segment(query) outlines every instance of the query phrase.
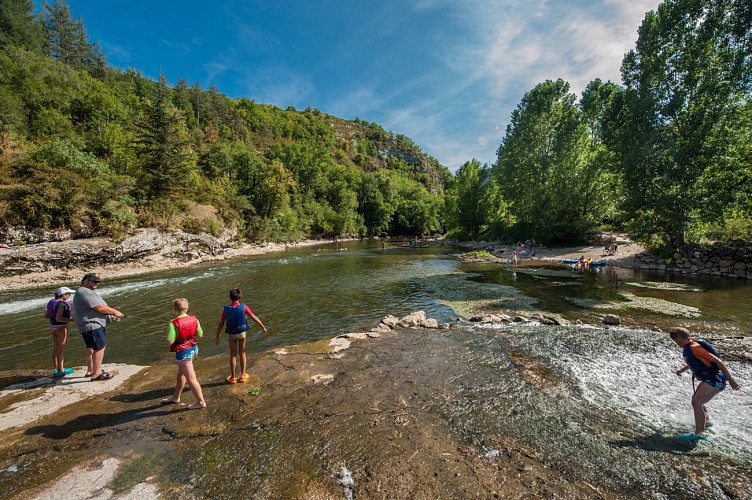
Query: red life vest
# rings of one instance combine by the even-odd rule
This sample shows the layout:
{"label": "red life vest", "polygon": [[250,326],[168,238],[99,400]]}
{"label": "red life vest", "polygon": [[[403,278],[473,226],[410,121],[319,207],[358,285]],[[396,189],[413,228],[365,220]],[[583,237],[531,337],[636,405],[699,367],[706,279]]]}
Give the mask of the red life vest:
{"label": "red life vest", "polygon": [[194,347],[197,343],[195,337],[198,327],[198,319],[194,316],[186,316],[173,319],[171,322],[176,328],[177,334],[175,341],[171,344],[170,349],[171,352],[179,352]]}

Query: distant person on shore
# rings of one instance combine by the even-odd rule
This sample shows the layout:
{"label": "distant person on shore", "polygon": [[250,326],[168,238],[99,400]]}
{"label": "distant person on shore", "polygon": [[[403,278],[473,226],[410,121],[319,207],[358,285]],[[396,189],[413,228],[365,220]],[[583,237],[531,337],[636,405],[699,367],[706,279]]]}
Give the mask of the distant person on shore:
{"label": "distant person on shore", "polygon": [[[228,384],[246,383],[249,377],[246,371],[246,355],[245,351],[246,339],[246,331],[250,328],[246,318],[250,318],[260,326],[263,332],[267,332],[266,328],[259,318],[255,316],[248,306],[240,302],[243,293],[237,287],[229,291],[230,305],[225,305],[216,332],[215,345],[219,345],[222,328],[226,325],[225,332],[229,335],[230,353],[230,375],[225,379]],[[238,356],[240,360],[239,377],[236,370]]]}
{"label": "distant person on shore", "polygon": [[119,311],[109,306],[95,290],[102,280],[94,273],[87,273],[83,278],[80,287],[76,290],[73,301],[73,309],[76,325],[85,343],[86,347],[87,372],[85,376],[90,377],[92,381],[100,381],[112,379],[113,375],[102,370],[103,359],[107,343],[105,325],[114,318],[121,319],[124,315]]}
{"label": "distant person on shore", "polygon": [[691,401],[693,409],[695,422],[695,433],[681,434],[680,438],[689,441],[697,441],[706,439],[704,432],[711,422],[705,405],[716,395],[725,389],[727,383],[735,390],[739,390],[740,386],[736,382],[723,362],[718,356],[717,351],[707,342],[701,339],[693,340],[686,328],[678,327],[670,330],[670,337],[678,346],[682,347],[685,366],[675,372],[678,377],[688,369],[692,371],[693,381],[697,378],[700,382],[695,389]]}
{"label": "distant person on shore", "polygon": [[196,316],[188,315],[189,301],[184,298],[176,298],[173,302],[174,311],[176,316],[169,324],[166,340],[170,347],[170,351],[175,353],[177,364],[177,377],[173,395],[162,400],[161,404],[180,404],[181,394],[187,382],[195,397],[196,401],[187,408],[192,409],[201,409],[207,406],[203,396],[201,387],[197,379],[193,365],[193,361],[198,355],[198,349],[196,337],[203,337],[203,331]]}
{"label": "distant person on shore", "polygon": [[75,371],[71,368],[64,368],[64,357],[68,333],[68,323],[73,321],[72,313],[72,307],[68,300],[75,291],[66,287],[60,287],[55,291],[54,298],[49,301],[46,308],[44,317],[50,319],[50,332],[53,337],[53,348],[52,352],[53,370],[52,377],[57,378],[72,374]]}

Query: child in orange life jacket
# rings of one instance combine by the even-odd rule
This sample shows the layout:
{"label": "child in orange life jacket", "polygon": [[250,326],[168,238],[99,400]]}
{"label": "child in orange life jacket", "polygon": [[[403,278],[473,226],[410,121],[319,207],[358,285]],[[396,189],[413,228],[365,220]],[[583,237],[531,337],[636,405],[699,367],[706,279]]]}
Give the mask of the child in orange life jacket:
{"label": "child in orange life jacket", "polygon": [[679,437],[689,441],[695,441],[707,439],[704,433],[705,429],[710,422],[705,404],[709,402],[713,397],[725,389],[727,380],[732,389],[737,391],[740,387],[731,375],[725,364],[719,359],[715,350],[711,345],[702,339],[694,340],[690,337],[690,333],[686,328],[678,327],[670,330],[670,337],[678,346],[683,348],[683,355],[686,365],[675,372],[678,377],[688,369],[692,371],[694,377],[700,381],[694,393],[691,401],[693,409],[695,422],[695,433],[682,435]]}
{"label": "child in orange life jacket", "polygon": [[[230,375],[225,379],[228,384],[246,383],[250,376],[246,372],[246,355],[245,351],[246,333],[249,327],[246,317],[250,318],[260,326],[264,333],[268,331],[259,318],[255,316],[248,306],[240,302],[243,293],[237,287],[229,291],[230,305],[225,305],[216,332],[215,345],[220,345],[220,334],[226,322],[226,332],[229,336],[230,352]],[[239,355],[240,361],[240,376],[236,378],[236,359]]]}
{"label": "child in orange life jacket", "polygon": [[176,318],[170,321],[167,339],[171,352],[175,352],[178,366],[176,385],[172,397],[161,400],[162,404],[179,404],[181,395],[187,381],[189,386],[195,397],[196,401],[187,408],[191,409],[201,409],[207,406],[203,396],[201,387],[196,377],[193,365],[193,360],[198,354],[196,336],[202,337],[203,331],[196,317],[187,315],[189,304],[186,298],[176,298],[173,303]]}

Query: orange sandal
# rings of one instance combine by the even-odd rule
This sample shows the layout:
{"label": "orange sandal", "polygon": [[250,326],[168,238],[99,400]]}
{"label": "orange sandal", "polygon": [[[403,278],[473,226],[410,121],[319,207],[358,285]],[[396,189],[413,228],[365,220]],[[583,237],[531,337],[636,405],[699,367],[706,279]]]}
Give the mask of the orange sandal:
{"label": "orange sandal", "polygon": [[240,383],[245,383],[249,380],[249,376],[247,373],[243,373],[240,378],[239,378],[236,380]]}
{"label": "orange sandal", "polygon": [[231,375],[230,375],[226,378],[226,382],[229,384],[235,384],[237,383],[237,379]]}

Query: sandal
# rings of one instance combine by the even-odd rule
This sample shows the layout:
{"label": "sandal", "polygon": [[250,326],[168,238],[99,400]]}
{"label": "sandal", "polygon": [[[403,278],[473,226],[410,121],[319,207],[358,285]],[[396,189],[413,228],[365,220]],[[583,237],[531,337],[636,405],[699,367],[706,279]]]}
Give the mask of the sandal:
{"label": "sandal", "polygon": [[92,376],[91,381],[104,381],[112,379],[115,375],[102,371],[97,377],[93,377]]}
{"label": "sandal", "polygon": [[237,379],[237,382],[241,383],[245,383],[249,380],[249,376],[247,373],[243,373],[240,378]]}
{"label": "sandal", "polygon": [[237,383],[237,379],[231,375],[230,375],[226,378],[226,382],[229,384],[235,384]]}

